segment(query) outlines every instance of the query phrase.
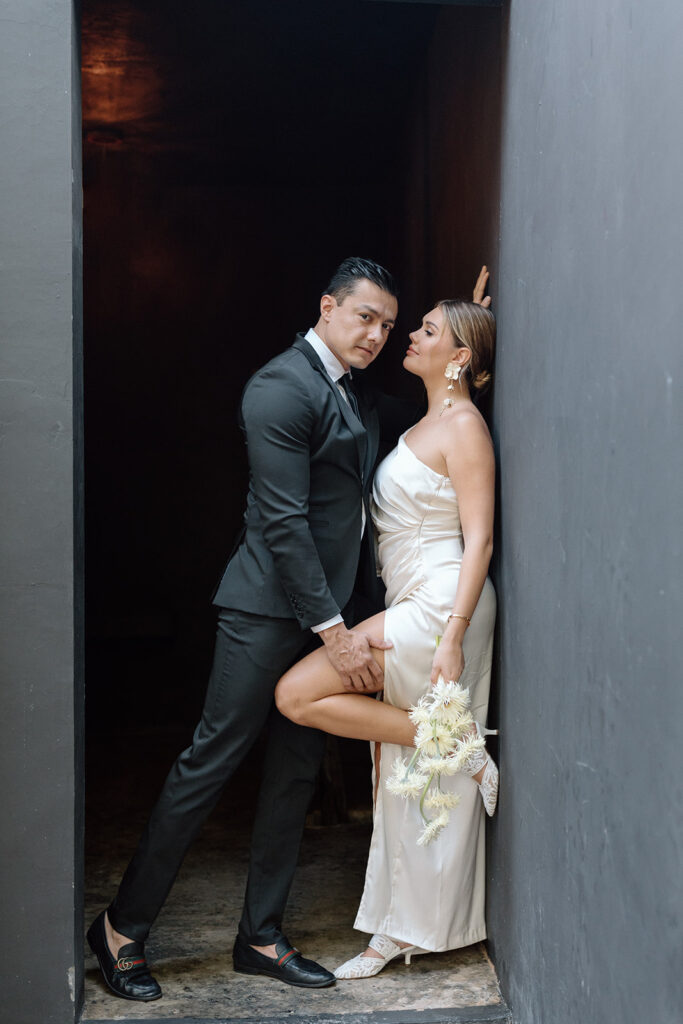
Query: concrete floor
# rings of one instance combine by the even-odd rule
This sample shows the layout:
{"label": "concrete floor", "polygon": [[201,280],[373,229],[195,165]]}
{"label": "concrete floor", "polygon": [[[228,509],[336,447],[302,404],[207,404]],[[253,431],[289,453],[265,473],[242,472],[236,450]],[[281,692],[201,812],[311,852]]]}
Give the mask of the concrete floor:
{"label": "concrete floor", "polygon": [[[229,789],[192,849],[147,943],[147,956],[164,991],[164,998],[149,1004],[120,1000],[109,993],[101,980],[94,956],[87,950],[85,1021],[187,1019],[264,1021],[345,1016],[351,1022],[387,1010],[394,1019],[411,1019],[400,1012],[414,1010],[430,1020],[506,1019],[496,979],[482,944],[451,952],[417,957],[409,967],[396,960],[374,979],[338,983],[325,991],[296,989],[265,978],[257,978],[233,973],[231,954],[245,884],[249,828],[250,779]],[[350,823],[325,827],[307,826],[285,924],[287,935],[303,952],[331,969],[364,947],[364,937],[351,927],[361,890],[371,825],[369,808],[361,806],[352,810]],[[86,885],[86,925],[113,896],[154,796],[146,786],[124,784],[121,777],[97,770],[90,777]],[[432,1016],[427,1010],[490,1008],[481,1015],[473,1009],[463,1016]],[[99,768],[109,760],[105,749],[100,748]],[[159,773],[152,772],[153,782],[159,782]]]}

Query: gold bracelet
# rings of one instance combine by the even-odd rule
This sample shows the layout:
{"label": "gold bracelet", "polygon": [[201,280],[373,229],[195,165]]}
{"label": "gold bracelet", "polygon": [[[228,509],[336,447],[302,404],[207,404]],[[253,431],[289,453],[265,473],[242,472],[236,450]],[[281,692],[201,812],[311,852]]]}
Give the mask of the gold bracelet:
{"label": "gold bracelet", "polygon": [[471,618],[465,615],[457,613],[450,613],[447,619],[447,624],[453,618],[457,618],[465,620],[469,626],[471,623]]}

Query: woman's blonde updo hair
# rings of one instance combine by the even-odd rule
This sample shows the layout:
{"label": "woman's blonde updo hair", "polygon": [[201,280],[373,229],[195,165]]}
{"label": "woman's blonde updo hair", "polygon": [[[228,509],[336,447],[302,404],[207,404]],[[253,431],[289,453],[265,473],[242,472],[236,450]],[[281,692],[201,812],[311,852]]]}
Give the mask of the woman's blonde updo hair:
{"label": "woman's blonde updo hair", "polygon": [[437,306],[442,312],[456,347],[466,347],[471,351],[471,357],[466,366],[463,376],[470,387],[481,393],[487,388],[491,380],[496,334],[496,323],[494,315],[489,309],[470,301],[448,299],[437,302]]}

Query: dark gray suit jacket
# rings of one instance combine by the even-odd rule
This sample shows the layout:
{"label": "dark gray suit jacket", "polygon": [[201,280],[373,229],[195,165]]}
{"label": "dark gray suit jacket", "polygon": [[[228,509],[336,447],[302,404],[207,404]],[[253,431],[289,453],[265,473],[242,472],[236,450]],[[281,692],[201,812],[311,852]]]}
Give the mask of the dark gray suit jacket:
{"label": "dark gray suit jacket", "polygon": [[299,334],[292,347],[270,361],[249,380],[242,398],[242,425],[248,449],[250,476],[243,537],[220,582],[214,597],[214,604],[270,617],[297,618],[302,630],[333,617],[345,607],[352,593],[361,549],[361,501],[365,502],[368,521],[363,540],[369,562],[374,563],[372,532],[367,504],[379,440],[378,414],[372,395],[357,391],[363,424],[359,422],[309,343]]}

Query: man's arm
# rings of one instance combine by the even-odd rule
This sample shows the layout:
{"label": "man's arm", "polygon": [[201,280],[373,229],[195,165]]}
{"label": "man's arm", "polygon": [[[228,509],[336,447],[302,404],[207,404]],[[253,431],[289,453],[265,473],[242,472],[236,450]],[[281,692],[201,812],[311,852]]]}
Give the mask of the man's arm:
{"label": "man's arm", "polygon": [[[302,628],[308,628],[334,618],[340,611],[330,591],[310,529],[307,516],[310,486],[310,441],[316,414],[310,395],[300,381],[285,381],[264,375],[252,380],[244,395],[242,409],[255,497],[261,520],[264,539],[272,555],[275,567]],[[319,635],[325,644],[328,656],[347,689],[376,691],[382,687],[383,675],[370,651],[370,641],[366,635],[349,631],[342,621],[320,631]],[[372,646],[387,648],[392,645],[373,641]]]}
{"label": "man's arm", "polygon": [[276,571],[302,628],[309,628],[339,614],[340,610],[330,591],[308,522],[310,479],[310,441],[315,415],[313,404],[303,385],[293,380],[286,380],[268,375],[259,375],[248,384],[243,400],[242,411],[253,487],[265,542],[272,556]]}

